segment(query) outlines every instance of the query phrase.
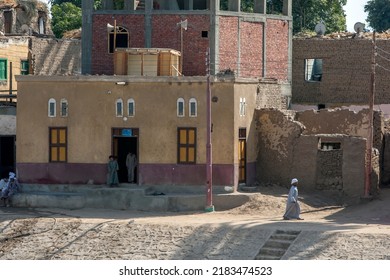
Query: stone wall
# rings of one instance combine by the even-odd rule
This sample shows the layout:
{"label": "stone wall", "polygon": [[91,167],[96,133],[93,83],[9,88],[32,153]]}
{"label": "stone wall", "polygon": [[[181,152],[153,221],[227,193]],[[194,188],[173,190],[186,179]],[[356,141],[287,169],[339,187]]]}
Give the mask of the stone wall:
{"label": "stone wall", "polygon": [[34,75],[64,75],[81,74],[81,40],[55,39],[39,38],[33,37],[31,39],[31,66]]}
{"label": "stone wall", "polygon": [[257,91],[256,106],[258,109],[265,108],[272,108],[282,110],[288,110],[288,102],[290,97],[289,90],[289,84],[278,83],[277,81],[268,80],[264,80],[259,82]]}

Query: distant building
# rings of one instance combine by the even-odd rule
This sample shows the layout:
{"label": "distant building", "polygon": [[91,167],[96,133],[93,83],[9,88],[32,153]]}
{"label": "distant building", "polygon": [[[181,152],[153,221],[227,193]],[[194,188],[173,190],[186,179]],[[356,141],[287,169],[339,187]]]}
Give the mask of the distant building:
{"label": "distant building", "polygon": [[16,162],[15,158],[16,154],[15,142],[16,134],[16,106],[18,87],[15,76],[22,75],[52,75],[56,74],[63,75],[76,74],[81,72],[81,44],[80,40],[56,40],[51,29],[50,20],[46,4],[39,1],[18,1],[8,0],[6,1],[0,1],[0,124],[2,129],[0,129],[0,174],[1,178],[8,176],[8,171],[15,171],[16,166]]}
{"label": "distant building", "polygon": [[[339,107],[359,108],[368,107],[371,90],[371,76],[373,72],[372,57],[373,51],[372,32],[361,37],[351,33],[347,36],[331,36],[304,38],[293,38],[293,60],[292,97],[293,109],[313,107],[321,109]],[[390,36],[383,34],[377,34],[376,44],[375,91],[375,109],[382,110],[388,117],[390,112],[390,81],[388,77],[390,73]]]}

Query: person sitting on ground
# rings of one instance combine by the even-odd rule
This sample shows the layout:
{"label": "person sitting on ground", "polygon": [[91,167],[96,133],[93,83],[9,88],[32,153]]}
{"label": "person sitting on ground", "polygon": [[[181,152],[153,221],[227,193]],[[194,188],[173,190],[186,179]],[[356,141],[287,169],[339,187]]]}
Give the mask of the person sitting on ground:
{"label": "person sitting on ground", "polygon": [[12,172],[10,172],[8,181],[5,187],[2,189],[1,194],[1,201],[3,202],[4,206],[9,207],[11,204],[11,200],[14,194],[18,192],[20,189],[20,185],[16,177],[16,174]]}
{"label": "person sitting on ground", "polygon": [[283,214],[283,219],[286,220],[295,219],[299,220],[303,220],[300,216],[300,205],[298,201],[298,189],[297,187],[298,183],[298,179],[294,178],[291,182],[291,186],[287,200],[286,210],[284,216]]}

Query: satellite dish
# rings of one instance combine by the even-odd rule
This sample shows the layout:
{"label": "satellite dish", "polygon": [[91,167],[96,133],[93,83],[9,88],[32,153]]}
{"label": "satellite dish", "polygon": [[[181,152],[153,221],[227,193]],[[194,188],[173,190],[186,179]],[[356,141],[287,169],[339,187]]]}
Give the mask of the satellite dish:
{"label": "satellite dish", "polygon": [[354,25],[354,30],[357,32],[355,33],[359,33],[364,32],[365,24],[360,22],[356,22]]}
{"label": "satellite dish", "polygon": [[315,31],[317,34],[318,35],[324,35],[326,30],[326,28],[324,24],[322,23],[318,23],[315,27]]}

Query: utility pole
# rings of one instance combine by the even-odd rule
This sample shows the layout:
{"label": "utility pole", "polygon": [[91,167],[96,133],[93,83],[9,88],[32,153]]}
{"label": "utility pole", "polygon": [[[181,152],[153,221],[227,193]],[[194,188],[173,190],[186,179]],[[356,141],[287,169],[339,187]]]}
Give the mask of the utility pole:
{"label": "utility pole", "polygon": [[376,53],[376,34],[377,33],[373,32],[372,46],[372,50],[371,81],[369,100],[369,116],[368,114],[369,122],[368,133],[366,147],[366,164],[365,179],[364,198],[369,198],[370,196],[371,183],[372,163],[373,136],[373,124],[374,114],[373,110],[375,93],[375,72],[376,63],[375,59]]}
{"label": "utility pole", "polygon": [[206,59],[207,87],[207,91],[206,95],[207,101],[207,129],[206,157],[206,175],[207,179],[206,198],[207,198],[205,212],[214,212],[214,207],[212,203],[212,155],[211,132],[211,97],[210,74],[210,47],[206,54]]}

